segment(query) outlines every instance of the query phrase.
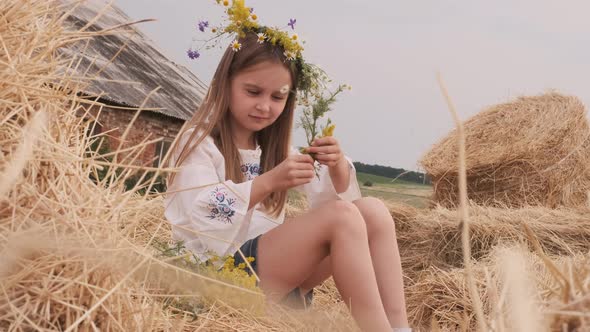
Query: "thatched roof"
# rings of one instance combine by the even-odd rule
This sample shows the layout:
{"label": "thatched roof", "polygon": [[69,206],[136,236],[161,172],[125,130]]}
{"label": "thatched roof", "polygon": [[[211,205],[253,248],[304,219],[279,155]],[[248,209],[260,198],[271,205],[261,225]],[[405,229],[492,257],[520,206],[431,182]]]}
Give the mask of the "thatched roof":
{"label": "thatched roof", "polygon": [[[102,79],[124,81],[118,82],[99,80],[93,82],[84,93],[92,95],[103,93],[106,101],[119,105],[139,107],[150,91],[159,86],[162,87],[150,99],[145,107],[161,109],[152,111],[183,120],[189,119],[200,104],[207,89],[206,85],[185,67],[177,64],[166,57],[151,40],[134,26],[125,27],[125,33],[93,37],[86,49],[82,42],[72,51],[79,52],[82,60],[76,71],[82,75],[90,66],[90,73],[102,70],[98,76]],[[133,21],[123,11],[114,5],[107,9],[99,19],[93,21],[96,16],[105,9],[106,3],[96,0],[81,3],[65,23],[77,30],[91,22],[93,22],[86,31],[98,31]],[[126,42],[128,44],[113,62],[109,62]],[[61,0],[66,4],[72,1]]]}

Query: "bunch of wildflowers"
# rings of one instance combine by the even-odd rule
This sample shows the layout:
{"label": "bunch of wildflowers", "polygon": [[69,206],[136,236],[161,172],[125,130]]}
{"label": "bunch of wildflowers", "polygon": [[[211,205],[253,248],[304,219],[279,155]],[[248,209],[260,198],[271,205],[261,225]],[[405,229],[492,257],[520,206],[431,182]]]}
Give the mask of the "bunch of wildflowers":
{"label": "bunch of wildflowers", "polygon": [[[191,251],[187,249],[182,241],[171,243],[154,239],[153,248],[157,250],[156,256],[162,264],[170,264],[188,273],[173,272],[174,276],[167,278],[167,286],[175,289],[180,286],[183,294],[194,292],[195,296],[179,296],[172,293],[168,296],[163,297],[162,301],[165,308],[170,307],[192,314],[195,319],[209,310],[212,304],[221,299],[234,307],[246,308],[257,314],[262,314],[264,307],[264,298],[261,290],[257,285],[256,277],[249,273],[249,269],[245,263],[237,264],[232,256],[221,257],[212,253],[207,253],[208,260],[204,262],[199,260]],[[249,264],[254,261],[254,257],[247,257]],[[212,279],[223,282],[222,283],[208,282]],[[238,285],[238,289],[223,284]],[[206,278],[194,279],[195,274]],[[162,278],[161,271],[154,276]]]}
{"label": "bunch of wildflowers", "polygon": [[[211,258],[205,262],[200,261],[192,252],[187,249],[182,241],[177,242],[172,245],[164,242],[155,241],[154,246],[159,252],[159,255],[164,258],[173,258],[166,261],[179,267],[226,282],[252,290],[259,290],[255,276],[249,273],[249,269],[245,263],[241,263],[236,265],[233,256],[220,257],[211,253],[207,255]],[[253,262],[255,258],[251,257],[246,257],[249,263]]]}
{"label": "bunch of wildflowers", "polygon": [[[333,136],[335,126],[329,117],[324,125],[320,124],[322,117],[331,110],[330,106],[336,101],[336,96],[346,89],[351,90],[351,85],[341,84],[335,89],[337,90],[331,92],[325,87],[321,89],[315,88],[316,92],[313,96],[314,102],[310,103],[308,97],[304,95],[303,98],[298,101],[299,105],[303,107],[303,111],[298,125],[304,129],[308,146],[312,145],[313,141],[317,138]],[[304,146],[299,148],[300,153],[307,153]],[[316,176],[318,176],[318,168],[320,167],[316,164]],[[315,159],[316,159],[314,154],[309,154]],[[328,91],[326,96],[324,95],[324,91]]]}

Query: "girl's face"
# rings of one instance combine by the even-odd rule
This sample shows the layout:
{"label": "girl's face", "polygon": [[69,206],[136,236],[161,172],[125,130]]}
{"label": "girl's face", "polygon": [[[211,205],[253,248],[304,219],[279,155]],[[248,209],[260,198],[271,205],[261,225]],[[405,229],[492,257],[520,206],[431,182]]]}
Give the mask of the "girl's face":
{"label": "girl's face", "polygon": [[230,118],[232,122],[232,129],[241,131],[244,134],[252,134],[263,129],[276,121],[276,120],[284,110],[291,87],[291,75],[288,69],[282,64],[268,61],[265,61],[241,71],[236,74],[231,81],[230,104]]}

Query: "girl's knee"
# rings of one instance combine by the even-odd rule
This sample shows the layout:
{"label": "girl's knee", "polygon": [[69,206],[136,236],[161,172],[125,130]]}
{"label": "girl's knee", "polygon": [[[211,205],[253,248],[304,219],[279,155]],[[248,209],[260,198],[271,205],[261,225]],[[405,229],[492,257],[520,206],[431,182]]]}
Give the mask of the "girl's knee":
{"label": "girl's knee", "polygon": [[362,215],[356,205],[350,202],[342,200],[338,200],[327,203],[325,207],[327,210],[326,212],[331,216],[330,220],[332,221],[331,225],[333,230],[340,232],[344,232],[361,235],[366,234],[367,230]]}
{"label": "girl's knee", "polygon": [[365,210],[365,209],[373,211],[382,212],[388,212],[388,209],[384,202],[380,199],[373,197],[364,197],[354,201],[355,206],[356,206],[361,210]]}
{"label": "girl's knee", "polygon": [[350,202],[342,200],[335,200],[326,203],[325,208],[329,214],[333,215],[336,219],[351,218],[363,218],[357,206]]}
{"label": "girl's knee", "polygon": [[384,202],[378,198],[370,197],[365,197],[353,202],[358,208],[364,219],[369,233],[395,230],[395,224],[392,216]]}

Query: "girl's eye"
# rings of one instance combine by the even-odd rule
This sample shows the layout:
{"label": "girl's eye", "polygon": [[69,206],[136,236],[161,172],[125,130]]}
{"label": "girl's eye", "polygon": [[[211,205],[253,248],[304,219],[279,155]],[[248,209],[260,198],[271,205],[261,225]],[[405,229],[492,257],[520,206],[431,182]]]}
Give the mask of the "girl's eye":
{"label": "girl's eye", "polygon": [[274,100],[281,101],[285,99],[285,98],[281,96],[274,96],[272,97]]}
{"label": "girl's eye", "polygon": [[259,94],[259,92],[255,90],[247,90],[247,92],[250,96],[251,95],[255,96]]}

